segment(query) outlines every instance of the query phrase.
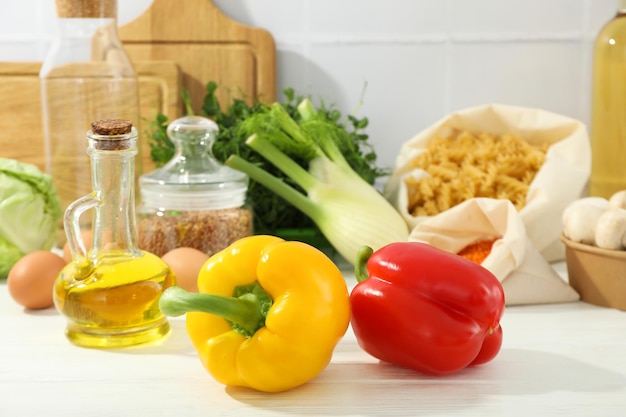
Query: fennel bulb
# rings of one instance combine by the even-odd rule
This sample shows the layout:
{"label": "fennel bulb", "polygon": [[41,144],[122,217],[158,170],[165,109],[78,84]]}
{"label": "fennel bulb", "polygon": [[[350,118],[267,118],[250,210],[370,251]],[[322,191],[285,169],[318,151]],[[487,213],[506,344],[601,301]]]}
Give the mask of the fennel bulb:
{"label": "fennel bulb", "polygon": [[[304,194],[255,165],[236,155],[232,155],[225,161],[226,165],[246,173],[249,177],[276,193],[313,220],[327,239],[348,262],[355,264],[358,251],[365,244],[375,250],[391,242],[408,240],[408,225],[397,210],[387,201],[381,193],[363,179],[350,167],[336,145],[341,140],[342,130],[335,125],[316,118],[309,101],[305,99],[299,107],[303,120],[299,123],[286,113],[280,105],[273,105],[267,112],[255,115],[245,122],[245,127],[251,134],[246,143],[274,165],[304,190]],[[281,148],[298,154],[309,163],[308,171],[285,154]]]}

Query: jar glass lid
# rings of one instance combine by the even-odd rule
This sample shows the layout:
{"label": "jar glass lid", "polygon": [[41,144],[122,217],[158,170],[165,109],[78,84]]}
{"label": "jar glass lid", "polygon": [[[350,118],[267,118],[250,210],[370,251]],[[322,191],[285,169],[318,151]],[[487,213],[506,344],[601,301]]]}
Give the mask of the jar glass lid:
{"label": "jar glass lid", "polygon": [[222,164],[214,158],[211,149],[219,129],[216,123],[207,118],[199,116],[187,116],[173,121],[168,125],[167,133],[175,148],[174,156],[162,167],[140,177],[139,182],[140,192],[145,205],[173,209],[194,208],[192,209],[231,207],[243,204],[248,184],[247,175]]}

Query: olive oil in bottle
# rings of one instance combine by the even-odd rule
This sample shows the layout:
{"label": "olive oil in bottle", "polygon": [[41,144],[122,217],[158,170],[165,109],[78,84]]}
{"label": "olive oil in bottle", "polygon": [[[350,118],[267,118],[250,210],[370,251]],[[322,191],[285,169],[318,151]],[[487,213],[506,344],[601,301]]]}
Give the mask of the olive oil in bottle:
{"label": "olive oil in bottle", "polygon": [[168,333],[170,327],[157,306],[162,290],[174,284],[174,277],[172,273],[157,256],[146,252],[137,257],[130,257],[114,251],[99,255],[97,262],[71,262],[63,269],[55,286],[55,304],[68,321],[66,335],[75,344],[90,347],[120,347],[141,344],[157,340]]}
{"label": "olive oil in bottle", "polygon": [[[175,284],[175,278],[167,264],[156,255],[137,249],[136,236],[134,189],[134,159],[137,153],[136,143],[137,132],[130,122],[123,120],[104,120],[92,124],[92,129],[87,133],[93,192],[71,203],[65,212],[64,225],[73,260],[60,272],[55,283],[53,297],[56,307],[67,319],[66,336],[75,344],[86,347],[108,348],[121,347],[155,342],[170,332],[169,323],[157,305],[163,290]],[[94,216],[91,248],[87,250],[81,235],[80,217],[92,209]]]}
{"label": "olive oil in bottle", "polygon": [[594,48],[593,63],[591,126],[592,169],[589,187],[590,195],[608,198],[617,191],[626,189],[626,0],[620,0],[617,12],[613,19],[604,26],[596,37]]}

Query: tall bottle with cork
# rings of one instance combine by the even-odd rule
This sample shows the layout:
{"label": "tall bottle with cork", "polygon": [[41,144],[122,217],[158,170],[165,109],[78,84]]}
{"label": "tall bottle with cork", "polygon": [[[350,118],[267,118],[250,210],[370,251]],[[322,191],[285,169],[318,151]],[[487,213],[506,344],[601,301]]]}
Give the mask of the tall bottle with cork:
{"label": "tall bottle with cork", "polygon": [[[45,136],[47,172],[52,176],[64,209],[73,201],[91,191],[90,164],[83,142],[85,133],[90,127],[90,121],[105,119],[125,119],[139,123],[139,101],[137,77],[133,66],[119,39],[117,31],[117,0],[56,0],[58,33],[40,71],[44,136]],[[65,235],[60,223],[58,245],[62,245]],[[90,219],[86,218],[82,222],[88,223]],[[137,171],[141,172],[141,166],[137,166]]]}
{"label": "tall bottle with cork", "polygon": [[626,189],[626,0],[619,0],[616,15],[601,30],[595,40],[593,60],[591,125],[592,168],[589,186],[590,195],[608,198],[617,191]]}

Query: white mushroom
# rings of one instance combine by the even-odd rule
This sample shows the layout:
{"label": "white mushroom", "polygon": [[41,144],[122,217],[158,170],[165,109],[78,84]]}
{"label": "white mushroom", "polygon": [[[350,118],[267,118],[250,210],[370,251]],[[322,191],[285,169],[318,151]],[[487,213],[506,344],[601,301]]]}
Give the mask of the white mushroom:
{"label": "white mushroom", "polygon": [[596,230],[596,224],[599,218],[606,210],[608,206],[608,200],[600,197],[586,197],[575,201],[568,206],[564,211],[562,216],[563,228],[563,234],[571,240],[582,243],[591,245],[595,244]]}
{"label": "white mushroom", "polygon": [[606,211],[598,218],[596,226],[595,240],[598,247],[608,249],[619,250],[624,248],[626,243],[626,209],[614,208]]}
{"label": "white mushroom", "polygon": [[621,190],[623,191],[619,191],[614,194],[609,198],[608,203],[609,208],[617,208],[626,209],[626,190]]}
{"label": "white mushroom", "polygon": [[565,223],[566,219],[569,215],[571,211],[578,210],[578,207],[581,206],[587,207],[592,206],[604,209],[608,208],[609,201],[602,197],[585,197],[576,200],[569,204],[565,209],[562,216],[563,223]]}

